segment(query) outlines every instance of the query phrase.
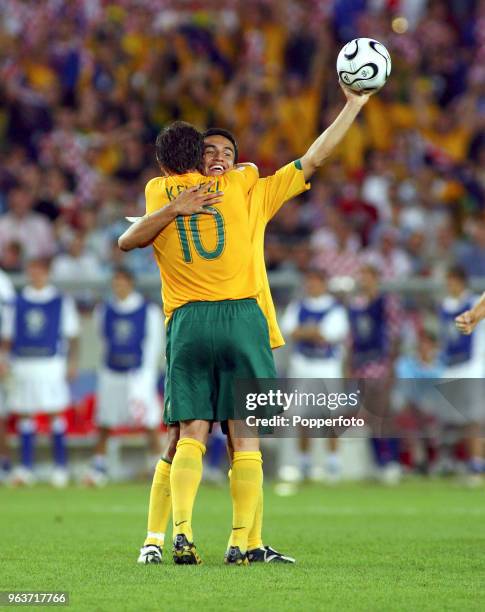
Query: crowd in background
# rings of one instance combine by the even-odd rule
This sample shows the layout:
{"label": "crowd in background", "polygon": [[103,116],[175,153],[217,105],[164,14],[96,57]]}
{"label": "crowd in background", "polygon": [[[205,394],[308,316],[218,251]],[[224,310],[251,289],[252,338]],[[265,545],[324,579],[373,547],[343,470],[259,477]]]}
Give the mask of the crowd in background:
{"label": "crowd in background", "polygon": [[470,276],[485,277],[485,67],[485,2],[481,0],[247,0],[243,1],[107,0],[3,0],[0,9],[0,267],[9,272],[21,272],[28,257],[52,256],[55,279],[103,277],[123,260],[137,275],[157,273],[149,249],[124,255],[116,247],[116,238],[125,227],[124,216],[144,213],[144,184],[156,174],[153,145],[156,132],[171,119],[186,119],[201,128],[217,125],[233,130],[239,140],[242,161],[256,161],[263,176],[301,155],[345,103],[336,79],[335,60],[342,43],[357,36],[375,37],[388,47],[394,62],[389,84],[370,101],[333,158],[319,173],[308,196],[284,207],[268,229],[267,252],[269,270],[301,269],[312,263],[327,270],[331,276],[354,276],[363,260],[376,264],[386,279],[420,276],[442,278],[450,263],[460,263]]}

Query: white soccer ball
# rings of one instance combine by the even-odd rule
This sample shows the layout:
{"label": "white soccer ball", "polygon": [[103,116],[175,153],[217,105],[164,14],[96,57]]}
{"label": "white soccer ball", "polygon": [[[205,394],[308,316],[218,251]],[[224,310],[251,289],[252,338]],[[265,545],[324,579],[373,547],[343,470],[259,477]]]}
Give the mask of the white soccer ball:
{"label": "white soccer ball", "polygon": [[369,38],[358,38],[347,43],[340,52],[337,59],[337,71],[340,81],[351,89],[357,92],[364,91],[369,92],[379,90],[386,82],[391,72],[391,59],[386,47],[377,41]]}

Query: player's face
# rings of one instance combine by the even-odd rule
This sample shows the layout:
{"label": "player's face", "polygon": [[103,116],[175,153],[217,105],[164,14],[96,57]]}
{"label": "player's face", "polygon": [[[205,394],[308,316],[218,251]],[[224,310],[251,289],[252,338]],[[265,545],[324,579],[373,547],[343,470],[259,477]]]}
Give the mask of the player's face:
{"label": "player's face", "polygon": [[420,339],[418,346],[418,350],[421,360],[425,363],[429,363],[433,362],[436,356],[437,346],[435,342],[431,338],[425,337]]}
{"label": "player's face", "polygon": [[379,285],[379,281],[378,277],[372,270],[364,268],[360,271],[359,283],[362,290],[366,293],[371,293],[377,290]]}
{"label": "player's face", "polygon": [[460,278],[451,275],[447,277],[447,289],[448,293],[452,296],[459,297],[463,293],[464,289],[464,285]]}
{"label": "player's face", "polygon": [[311,297],[317,297],[326,293],[327,287],[326,280],[318,275],[314,274],[308,274],[305,278],[305,290],[307,295]]}
{"label": "player's face", "polygon": [[234,147],[230,140],[220,135],[215,135],[204,138],[203,169],[203,174],[210,176],[218,176],[229,170],[234,166],[235,154]]}
{"label": "player's face", "polygon": [[129,278],[122,274],[117,274],[113,277],[112,284],[112,288],[113,292],[117,299],[125,299],[132,292],[133,288],[133,284]]}
{"label": "player's face", "polygon": [[38,289],[42,288],[48,284],[49,276],[49,272],[48,268],[40,263],[34,262],[29,264],[27,268],[27,274],[30,283],[33,287]]}

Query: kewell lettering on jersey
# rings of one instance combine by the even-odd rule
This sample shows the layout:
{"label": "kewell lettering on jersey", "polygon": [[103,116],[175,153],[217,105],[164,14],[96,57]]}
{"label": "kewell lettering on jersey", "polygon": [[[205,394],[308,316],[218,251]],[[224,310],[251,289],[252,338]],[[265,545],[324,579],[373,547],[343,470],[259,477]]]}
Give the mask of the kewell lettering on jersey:
{"label": "kewell lettering on jersey", "polygon": [[[177,197],[177,195],[186,190],[189,187],[186,185],[179,184],[177,185],[166,185],[165,190],[168,200],[171,201]],[[216,181],[214,185],[211,186],[206,190],[211,193],[219,192],[219,181]],[[208,184],[206,180],[205,182],[200,182],[198,186],[199,189]]]}
{"label": "kewell lettering on jersey", "polygon": [[145,337],[146,329],[147,303],[145,302],[137,309],[128,313],[119,313],[112,305],[108,304],[105,311],[104,324],[104,334],[106,341],[106,352],[105,361],[108,368],[117,371],[125,371],[141,367],[143,352],[143,342]]}
{"label": "kewell lettering on jersey", "polygon": [[22,295],[18,295],[15,305],[15,329],[13,347],[13,354],[18,357],[52,357],[62,351],[61,342],[61,317],[62,299],[59,295],[46,302],[31,302]]}
{"label": "kewell lettering on jersey", "polygon": [[[295,350],[302,355],[308,358],[315,359],[328,359],[336,356],[337,352],[337,345],[316,343],[309,341],[300,341],[295,345]],[[334,308],[335,304],[322,309],[310,309],[303,300],[300,304],[298,315],[298,321],[300,325],[306,325],[311,324],[318,325],[330,312]]]}
{"label": "kewell lettering on jersey", "polygon": [[385,302],[384,296],[380,296],[372,302],[364,304],[359,301],[352,303],[349,308],[349,317],[351,330],[353,341],[353,353],[356,364],[385,357],[387,349]]}

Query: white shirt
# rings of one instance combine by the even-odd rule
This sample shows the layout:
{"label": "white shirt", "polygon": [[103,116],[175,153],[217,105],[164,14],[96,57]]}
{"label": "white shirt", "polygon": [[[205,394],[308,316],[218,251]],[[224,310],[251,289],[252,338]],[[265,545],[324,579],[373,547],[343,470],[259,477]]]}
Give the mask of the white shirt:
{"label": "white shirt", "polygon": [[[318,326],[320,332],[324,339],[330,343],[335,344],[344,342],[349,332],[349,325],[346,311],[343,306],[337,303],[334,297],[327,294],[316,297],[304,297],[303,304],[310,310],[321,311],[330,308],[332,309],[323,317]],[[291,335],[296,328],[300,326],[299,319],[299,313],[302,300],[295,300],[289,304],[281,320],[280,326],[284,335]]]}
{"label": "white shirt", "polygon": [[62,254],[57,256],[54,260],[52,266],[52,277],[57,281],[62,281],[76,279],[92,279],[101,276],[102,270],[100,263],[96,255],[92,253],[86,252],[77,257],[74,257],[68,254]]}
{"label": "white shirt", "polygon": [[50,224],[43,216],[36,213],[31,213],[20,219],[9,213],[0,217],[0,250],[4,249],[6,245],[12,242],[16,242],[20,243],[25,254],[28,258],[45,257],[49,257],[55,252],[55,241],[53,232]]}
{"label": "white shirt", "polygon": [[[155,371],[159,368],[160,358],[164,351],[164,329],[162,313],[159,307],[149,302],[147,309],[147,313],[145,333],[142,350],[142,362],[141,369]],[[120,314],[127,314],[139,309],[146,299],[138,292],[133,292],[123,300],[119,300],[114,298],[108,302],[110,306]],[[102,304],[96,308],[95,315],[101,336],[103,336],[102,322],[107,304]]]}
{"label": "white shirt", "polygon": [[7,274],[4,271],[0,270],[0,307],[3,307],[3,305],[13,301],[15,297],[15,290],[11,281]]}

